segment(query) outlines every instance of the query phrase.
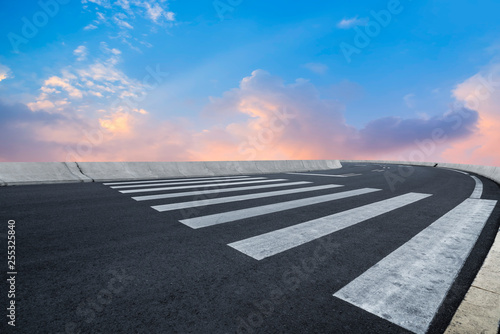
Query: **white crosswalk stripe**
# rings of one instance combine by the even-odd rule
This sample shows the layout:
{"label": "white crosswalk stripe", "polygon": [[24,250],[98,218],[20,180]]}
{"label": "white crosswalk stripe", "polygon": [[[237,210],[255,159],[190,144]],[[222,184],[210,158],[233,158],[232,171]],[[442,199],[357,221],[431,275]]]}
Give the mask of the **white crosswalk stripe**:
{"label": "white crosswalk stripe", "polygon": [[263,183],[274,182],[289,181],[286,179],[267,179],[263,180],[248,181],[238,182],[224,183],[210,184],[198,185],[176,186],[169,187],[149,188],[138,189],[124,190],[120,190],[120,192],[125,194],[130,193],[149,192],[166,191],[171,190],[190,189],[199,188],[218,187],[222,187],[238,185],[249,184]]}
{"label": "white crosswalk stripe", "polygon": [[176,210],[184,208],[202,206],[233,202],[249,200],[283,195],[315,191],[330,189],[340,187],[343,185],[323,185],[321,186],[317,186],[301,188],[297,188],[285,190],[275,191],[260,193],[254,193],[246,195],[234,196],[210,199],[177,203],[161,205],[152,206],[152,208],[160,212]]}
{"label": "white crosswalk stripe", "polygon": [[180,222],[194,229],[196,229],[221,224],[238,220],[292,209],[331,201],[370,193],[382,190],[381,189],[367,188],[352,190],[333,194],[318,196],[267,205],[215,214],[180,220]]}
{"label": "white crosswalk stripe", "polygon": [[275,184],[265,185],[252,186],[238,187],[224,188],[222,189],[206,190],[185,192],[171,193],[166,194],[150,195],[132,197],[134,200],[139,201],[153,200],[171,198],[176,198],[190,196],[206,195],[217,194],[227,192],[247,191],[263,189],[281,187],[288,187],[292,186],[301,185],[311,184],[313,182],[301,181],[296,182],[291,182]]}
{"label": "white crosswalk stripe", "polygon": [[282,252],[351,226],[418,201],[431,196],[427,194],[411,193],[403,195],[377,202],[352,209],[285,228],[229,244],[233,248],[257,260],[261,260],[268,257]]}
{"label": "white crosswalk stripe", "polygon": [[418,334],[426,332],[433,318],[476,242],[485,224],[496,205],[496,201],[490,200],[468,199],[443,216],[395,251],[386,257],[335,294],[335,296],[389,321]]}
{"label": "white crosswalk stripe", "polygon": [[[135,188],[140,188],[146,186],[168,186],[172,185],[177,186],[175,185],[196,184],[213,183],[222,182],[226,183],[225,182],[229,183],[231,182],[240,181],[240,179],[221,179],[223,180],[217,179],[219,180],[207,180],[197,181],[179,182],[181,181],[165,183],[145,184],[122,185],[120,186],[111,186],[112,189]],[[263,177],[254,177],[250,178],[247,178],[243,179],[246,181],[253,180],[259,180],[266,179]]]}
{"label": "white crosswalk stripe", "polygon": [[184,179],[186,178],[180,178],[157,180],[134,181],[113,182],[111,183],[103,183],[104,185],[113,186],[117,185],[138,184],[154,183],[167,182],[179,182],[192,181],[213,180],[230,179],[247,178],[250,176],[228,176],[224,177],[212,177],[192,178]]}

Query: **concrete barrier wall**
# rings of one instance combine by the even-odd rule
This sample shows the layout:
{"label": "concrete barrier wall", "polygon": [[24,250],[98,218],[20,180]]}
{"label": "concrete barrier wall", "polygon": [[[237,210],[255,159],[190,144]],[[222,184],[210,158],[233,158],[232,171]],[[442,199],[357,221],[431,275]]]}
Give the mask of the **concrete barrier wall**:
{"label": "concrete barrier wall", "polygon": [[463,164],[442,163],[428,162],[412,162],[396,161],[374,160],[340,160],[341,163],[365,163],[396,164],[418,166],[425,166],[441,168],[457,169],[458,170],[474,173],[488,178],[500,184],[500,167]]}
{"label": "concrete barrier wall", "polygon": [[83,162],[79,163],[69,162],[20,163],[8,162],[0,163],[0,186],[11,185],[57,183],[150,179],[207,176],[237,175],[248,174],[268,174],[284,172],[304,172],[318,170],[324,170],[342,168],[341,162],[352,163],[398,164],[447,168],[462,170],[478,174],[500,183],[500,167],[428,162],[411,162],[379,160],[277,160],[275,161],[250,161],[194,162]]}
{"label": "concrete barrier wall", "polygon": [[428,166],[433,167],[437,164],[434,162],[415,162],[401,161],[381,160],[340,160],[341,164],[342,162],[351,163],[369,163],[390,164],[399,164],[403,165],[422,166]]}
{"label": "concrete barrier wall", "polygon": [[254,174],[268,174],[284,172],[298,172],[342,168],[339,160],[278,160],[276,161],[238,161],[206,162],[82,162],[78,163],[72,162],[65,163],[61,162],[31,163],[0,163],[0,186],[11,185],[56,183],[129,180],[144,180],[149,179],[231,175]]}
{"label": "concrete barrier wall", "polygon": [[3,185],[40,184],[51,183],[66,183],[87,182],[91,182],[92,180],[80,172],[76,163],[52,162],[41,162],[37,163],[19,162],[4,162],[0,164],[0,184]]}
{"label": "concrete barrier wall", "polygon": [[500,167],[488,166],[472,165],[460,164],[442,163],[438,163],[437,167],[455,169],[469,172],[477,174],[491,179],[500,184]]}

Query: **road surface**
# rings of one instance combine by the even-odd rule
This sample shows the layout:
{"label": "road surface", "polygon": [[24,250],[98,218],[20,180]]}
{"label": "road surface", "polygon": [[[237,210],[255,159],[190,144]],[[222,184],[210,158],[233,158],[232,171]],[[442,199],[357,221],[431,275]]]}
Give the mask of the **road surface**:
{"label": "road surface", "polygon": [[[1,244],[4,274],[7,279],[7,242],[8,220],[15,220],[16,260],[15,274],[16,332],[21,333],[354,333],[442,333],[465,294],[487,254],[499,226],[500,216],[498,184],[479,176],[440,168],[346,163],[342,169],[315,172],[178,179],[6,187],[0,188]],[[14,332],[5,315],[1,327]],[[8,307],[7,293],[2,292],[2,309]]]}

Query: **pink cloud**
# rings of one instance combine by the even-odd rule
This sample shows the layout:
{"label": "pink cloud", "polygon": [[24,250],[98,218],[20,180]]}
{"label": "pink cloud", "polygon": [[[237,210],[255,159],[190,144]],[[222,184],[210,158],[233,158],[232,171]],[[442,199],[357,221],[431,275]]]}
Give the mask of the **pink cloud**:
{"label": "pink cloud", "polygon": [[478,126],[479,130],[476,135],[460,140],[450,145],[448,149],[442,153],[442,157],[447,161],[461,163],[500,166],[500,156],[498,147],[500,140],[500,64],[492,64],[479,73],[459,84],[453,92],[454,97],[470,108],[476,109],[480,115]]}
{"label": "pink cloud", "polygon": [[[58,115],[40,110],[33,112],[23,105],[9,106],[0,103],[0,108],[8,110],[6,119],[1,122],[3,128],[17,131],[11,146],[0,146],[0,161],[181,161],[214,160],[312,159],[408,159],[412,157],[432,161],[445,160],[457,162],[473,161],[477,163],[500,163],[497,158],[487,160],[495,152],[491,142],[484,142],[500,139],[495,131],[500,123],[495,111],[500,101],[491,98],[478,107],[469,104],[454,106],[441,116],[405,119],[394,117],[375,119],[362,129],[357,129],[347,124],[343,115],[346,108],[337,101],[321,98],[317,88],[307,80],[299,79],[292,83],[286,83],[280,78],[262,70],[258,70],[241,80],[239,86],[226,92],[219,97],[213,97],[202,113],[206,121],[217,121],[217,126],[208,126],[202,130],[196,130],[193,122],[187,119],[179,119],[160,122],[140,107],[136,111],[112,108],[95,113],[85,113],[77,117],[69,110]],[[467,101],[467,82],[458,86],[454,93],[457,101]],[[441,141],[432,143],[432,150],[428,145],[437,130],[441,131]]]}

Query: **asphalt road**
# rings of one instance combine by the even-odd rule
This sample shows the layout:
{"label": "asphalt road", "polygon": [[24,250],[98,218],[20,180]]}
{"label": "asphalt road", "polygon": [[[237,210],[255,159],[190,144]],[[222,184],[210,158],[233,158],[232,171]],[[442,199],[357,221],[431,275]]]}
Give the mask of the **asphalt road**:
{"label": "asphalt road", "polygon": [[91,183],[4,187],[0,189],[1,252],[3,275],[7,280],[7,242],[8,220],[15,220],[15,282],[16,327],[7,325],[8,283],[2,287],[2,322],[0,332],[37,333],[314,333],[442,333],[446,327],[484,260],[499,227],[500,209],[496,202],[500,197],[499,185],[478,175],[479,183],[468,174],[430,167],[404,167],[368,164],[346,164],[342,169],[296,174],[250,175],[245,177],[116,184]]}

